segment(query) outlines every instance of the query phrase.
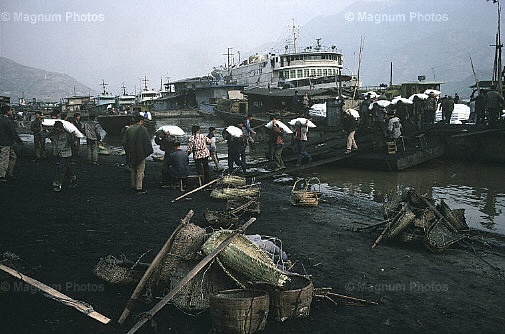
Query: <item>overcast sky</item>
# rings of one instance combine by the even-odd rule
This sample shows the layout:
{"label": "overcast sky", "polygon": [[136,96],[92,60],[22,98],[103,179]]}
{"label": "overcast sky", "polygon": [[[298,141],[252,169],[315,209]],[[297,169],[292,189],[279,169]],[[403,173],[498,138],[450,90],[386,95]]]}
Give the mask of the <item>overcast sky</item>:
{"label": "overcast sky", "polygon": [[314,0],[123,0],[119,1],[105,0],[71,1],[65,0],[2,0],[0,4],[0,54],[24,65],[68,74],[92,88],[98,90],[102,79],[109,83],[108,90],[112,93],[119,94],[121,85],[125,83],[129,91],[139,90],[140,79],[146,75],[149,80],[149,86],[158,89],[162,77],[169,77],[171,81],[210,73],[213,67],[225,63],[227,48],[246,53],[256,51],[255,47],[284,38],[293,19],[303,29],[304,24],[315,17],[338,13],[353,0]]}

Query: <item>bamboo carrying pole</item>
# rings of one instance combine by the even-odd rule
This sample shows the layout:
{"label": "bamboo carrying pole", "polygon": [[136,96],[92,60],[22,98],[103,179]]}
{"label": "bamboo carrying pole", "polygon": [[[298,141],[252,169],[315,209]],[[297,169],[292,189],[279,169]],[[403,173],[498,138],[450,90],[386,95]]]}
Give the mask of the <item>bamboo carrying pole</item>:
{"label": "bamboo carrying pole", "polygon": [[198,191],[220,180],[220,178],[218,178],[209,182],[182,195],[171,201],[173,203],[180,199],[181,199],[187,196],[188,195]]}
{"label": "bamboo carrying pole", "polygon": [[183,226],[187,225],[189,221],[193,216],[194,213],[191,209],[186,216],[182,219],[180,223],[171,235],[162,248],[158,253],[146,271],[132,294],[125,307],[118,321],[121,326],[129,315],[134,301],[138,298],[145,286],[147,282],[150,278],[157,267],[171,247],[176,234],[180,231]]}
{"label": "bamboo carrying pole", "polygon": [[243,225],[241,229],[237,230],[232,234],[225,239],[214,251],[209,254],[196,265],[171,291],[136,323],[130,330],[127,334],[131,334],[135,333],[151,318],[167,304],[187,283],[213,259],[224,249],[233,241],[234,237],[241,233],[257,219],[253,217],[247,222]]}
{"label": "bamboo carrying pole", "polygon": [[92,318],[104,324],[111,322],[109,318],[93,310],[91,306],[83,302],[73,299],[57,290],[54,289],[28,276],[24,275],[13,269],[2,264],[0,264],[0,269],[21,280],[33,286],[49,295],[63,304],[74,308]]}

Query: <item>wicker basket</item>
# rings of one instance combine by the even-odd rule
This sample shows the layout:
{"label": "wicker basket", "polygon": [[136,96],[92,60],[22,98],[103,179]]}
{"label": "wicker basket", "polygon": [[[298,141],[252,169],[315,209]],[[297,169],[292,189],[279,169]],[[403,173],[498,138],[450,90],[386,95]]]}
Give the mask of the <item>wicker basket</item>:
{"label": "wicker basket", "polygon": [[246,178],[238,176],[232,175],[223,175],[218,182],[218,184],[225,185],[232,185],[238,187],[247,185],[246,184]]}
{"label": "wicker basket", "polygon": [[92,271],[98,277],[107,282],[111,284],[130,285],[137,284],[140,280],[143,274],[143,269],[145,270],[145,268],[135,268],[133,267],[134,263],[120,260],[110,255],[103,258],[100,258],[99,262]]}
{"label": "wicker basket", "polygon": [[239,188],[235,187],[217,188],[213,190],[210,195],[212,198],[219,199],[237,199],[245,197],[258,197],[260,192],[259,185],[250,185],[252,186],[242,187]]}
{"label": "wicker basket", "polygon": [[[227,269],[245,276],[249,281],[256,282],[266,282],[279,287],[283,286],[289,279],[285,272],[278,269],[272,259],[255,244],[242,234],[238,234],[228,246],[222,250],[218,256],[219,263],[222,264],[226,273]],[[221,230],[211,234],[202,247],[203,251],[208,255],[221,244],[233,231],[229,230]]]}
{"label": "wicker basket", "polygon": [[307,180],[305,179],[299,179],[294,183],[292,188],[290,200],[292,205],[297,206],[303,206],[314,207],[318,205],[320,194],[321,196],[320,187],[320,182],[317,177],[313,177]]}
{"label": "wicker basket", "polygon": [[257,199],[249,197],[242,197],[244,198],[235,199],[231,199],[227,200],[226,207],[227,210],[234,210],[245,205],[244,210],[242,211],[247,212],[253,214],[258,214],[261,212],[260,207],[260,201]]}
{"label": "wicker basket", "polygon": [[271,300],[271,309],[276,320],[279,321],[284,321],[288,319],[305,317],[309,315],[313,294],[313,284],[311,280],[303,276],[291,276],[291,279],[282,290],[278,289],[273,290],[270,294]]}
{"label": "wicker basket", "polygon": [[269,308],[269,297],[267,292],[260,290],[248,290],[237,289],[222,291],[212,296],[210,300],[210,310],[213,329],[218,332],[229,333],[245,334],[253,333],[264,330],[266,325]]}
{"label": "wicker basket", "polygon": [[165,284],[170,282],[170,277],[181,261],[195,259],[197,254],[205,240],[206,233],[204,229],[196,225],[189,223],[180,229],[175,236],[172,244],[169,250],[162,260],[155,272],[151,280],[157,284],[158,280]]}
{"label": "wicker basket", "polygon": [[[178,293],[174,296],[170,302],[178,308],[190,312],[196,312],[208,309],[210,306],[210,300],[211,296],[219,291],[237,288],[237,284],[221,270],[220,266],[216,265],[211,265],[208,269],[202,270],[180,289]],[[170,281],[170,290],[174,289],[185,276],[198,264],[197,260],[181,261],[172,273]]]}

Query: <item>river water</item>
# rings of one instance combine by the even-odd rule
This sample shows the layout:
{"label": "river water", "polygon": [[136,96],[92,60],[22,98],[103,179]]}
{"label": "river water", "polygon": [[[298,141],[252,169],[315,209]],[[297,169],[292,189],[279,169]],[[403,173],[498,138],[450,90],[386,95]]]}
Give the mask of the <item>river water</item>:
{"label": "river water", "polygon": [[[327,195],[348,195],[370,200],[381,204],[407,188],[413,188],[422,194],[427,194],[438,202],[443,199],[451,209],[465,209],[465,217],[469,227],[505,235],[505,174],[505,166],[444,160],[436,160],[407,170],[396,172],[390,172],[338,167],[332,165],[319,167],[310,173],[317,175],[321,182],[322,191]],[[220,119],[200,119],[180,119],[176,120],[166,119],[159,121],[159,125],[178,125],[189,133],[192,124],[200,125],[202,133],[207,133],[208,127],[215,126],[218,134],[227,125]],[[226,153],[226,146],[223,142],[217,149],[222,153]]]}

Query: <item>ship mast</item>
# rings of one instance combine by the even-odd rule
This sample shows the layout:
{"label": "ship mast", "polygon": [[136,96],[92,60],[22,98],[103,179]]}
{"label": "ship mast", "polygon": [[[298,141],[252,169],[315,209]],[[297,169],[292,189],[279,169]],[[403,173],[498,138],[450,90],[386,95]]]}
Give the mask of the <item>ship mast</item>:
{"label": "ship mast", "polygon": [[227,48],[227,53],[225,54],[223,54],[227,56],[227,81],[226,79],[227,84],[230,84],[231,68],[231,58],[232,54],[231,52],[232,48]]}
{"label": "ship mast", "polygon": [[294,53],[298,52],[297,51],[296,46],[296,39],[297,41],[296,34],[296,28],[294,18],[293,21],[292,27],[293,39],[293,45]]}
{"label": "ship mast", "polygon": [[493,1],[497,3],[497,12],[498,16],[497,21],[497,31],[495,39],[495,44],[490,46],[495,46],[495,53],[494,62],[493,75],[492,82],[497,85],[497,90],[501,95],[503,83],[502,80],[502,49],[503,45],[501,41],[501,7],[499,1]]}
{"label": "ship mast", "polygon": [[149,80],[148,81],[146,74],[143,80],[142,78],[142,80],[144,83],[144,90],[146,91],[148,90],[147,83]]}
{"label": "ship mast", "polygon": [[123,81],[121,88],[123,89],[123,95],[127,95],[126,92],[126,87]]}
{"label": "ship mast", "polygon": [[102,83],[99,85],[103,87],[103,95],[104,95],[108,94],[106,93],[106,89],[105,89],[108,84],[107,82],[106,84],[102,78]]}

